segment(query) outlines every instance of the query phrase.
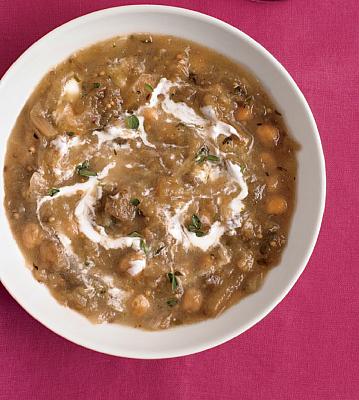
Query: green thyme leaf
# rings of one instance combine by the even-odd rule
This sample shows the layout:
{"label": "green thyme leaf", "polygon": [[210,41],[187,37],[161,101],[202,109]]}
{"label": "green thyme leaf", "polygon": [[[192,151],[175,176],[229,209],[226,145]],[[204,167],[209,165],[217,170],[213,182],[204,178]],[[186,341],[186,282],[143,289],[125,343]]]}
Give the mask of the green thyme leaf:
{"label": "green thyme leaf", "polygon": [[221,161],[219,160],[221,159],[217,156],[213,155],[209,155],[206,157],[206,161],[217,162]]}
{"label": "green thyme leaf", "polygon": [[130,116],[128,116],[125,121],[127,128],[132,129],[138,129],[139,125],[139,121],[137,117],[138,116],[132,115]]}
{"label": "green thyme leaf", "polygon": [[93,88],[99,88],[101,86],[99,82],[95,82],[94,84],[93,82]]}
{"label": "green thyme leaf", "polygon": [[202,146],[198,152],[197,153],[194,159],[197,164],[200,164],[206,161],[215,162],[219,162],[220,160],[220,158],[214,155],[210,154],[209,155],[209,150],[207,146]]}
{"label": "green thyme leaf", "polygon": [[76,166],[76,173],[82,176],[86,177],[97,176],[97,172],[93,171],[89,169],[89,161],[87,160],[81,164]]}
{"label": "green thyme leaf", "polygon": [[136,198],[134,198],[130,200],[130,203],[134,206],[138,206],[140,204],[140,200]]}
{"label": "green thyme leaf", "polygon": [[207,232],[204,232],[200,230],[197,230],[195,233],[197,237],[202,237],[208,234]]}
{"label": "green thyme leaf", "polygon": [[144,239],[141,239],[140,244],[140,249],[146,254],[147,254],[149,250],[147,245]]}
{"label": "green thyme leaf", "polygon": [[56,188],[50,188],[48,191],[48,195],[52,197],[56,195],[56,194],[60,192],[60,190]]}
{"label": "green thyme leaf", "polygon": [[209,150],[207,146],[202,146],[196,154],[194,159],[196,163],[201,163],[205,161],[205,159],[209,153]]}
{"label": "green thyme leaf", "polygon": [[200,229],[202,224],[198,216],[194,214],[192,216],[192,224],[196,229]]}
{"label": "green thyme leaf", "polygon": [[172,291],[175,291],[176,290],[178,286],[178,282],[177,278],[174,273],[171,272],[167,274],[168,277],[172,287]]}
{"label": "green thyme leaf", "polygon": [[67,131],[66,133],[69,137],[73,137],[75,134],[75,132],[71,131]]}
{"label": "green thyme leaf", "polygon": [[151,84],[147,83],[144,84],[145,89],[149,92],[153,92],[154,89],[153,88]]}
{"label": "green thyme leaf", "polygon": [[191,225],[190,223],[187,227],[188,231],[189,231],[196,234],[197,237],[201,237],[206,235],[209,234],[201,230],[202,226],[202,223],[197,215],[193,214],[191,220]]}
{"label": "green thyme leaf", "polygon": [[85,169],[83,169],[79,171],[79,175],[86,177],[98,176],[97,175],[97,173],[93,171]]}

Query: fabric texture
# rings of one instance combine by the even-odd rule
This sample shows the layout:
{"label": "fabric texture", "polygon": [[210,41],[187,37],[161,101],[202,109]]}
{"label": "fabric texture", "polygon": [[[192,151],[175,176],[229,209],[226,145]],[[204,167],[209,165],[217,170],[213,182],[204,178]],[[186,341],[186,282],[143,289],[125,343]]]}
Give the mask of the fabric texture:
{"label": "fabric texture", "polygon": [[[214,349],[195,355],[177,359],[150,361],[123,359],[100,354],[77,346],[54,334],[32,319],[0,285],[0,399],[72,399],[138,399],[145,400],[167,399],[194,400],[261,399],[323,399],[354,400],[359,398],[359,245],[358,216],[359,194],[358,174],[359,130],[358,116],[359,94],[359,0],[289,0],[260,3],[244,0],[158,1],[157,3],[190,8],[219,18],[241,29],[266,47],[287,69],[296,81],[309,102],[317,122],[325,152],[327,172],[327,197],[325,214],[317,245],[305,271],[293,289],[274,311],[254,327],[235,339]],[[55,27],[77,16],[106,7],[141,2],[105,0],[0,0],[0,76],[29,45]]]}

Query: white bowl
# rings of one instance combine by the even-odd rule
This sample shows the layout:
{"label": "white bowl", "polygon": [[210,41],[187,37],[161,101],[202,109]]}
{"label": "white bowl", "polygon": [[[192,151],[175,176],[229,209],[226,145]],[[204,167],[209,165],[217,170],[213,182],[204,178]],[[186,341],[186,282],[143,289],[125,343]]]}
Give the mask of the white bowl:
{"label": "white bowl", "polygon": [[[0,86],[0,106],[1,114],[0,135],[1,165],[3,165],[7,139],[20,111],[36,85],[49,69],[62,61],[73,52],[85,46],[113,36],[137,32],[148,32],[173,35],[196,41],[238,61],[249,68],[259,78],[275,100],[279,109],[283,111],[289,130],[302,147],[298,155],[299,160],[297,203],[288,241],[281,263],[269,273],[262,288],[254,294],[249,296],[217,318],[195,324],[157,332],[148,332],[124,326],[108,324],[94,325],[77,313],[58,304],[50,294],[46,287],[38,283],[24,264],[23,258],[11,234],[3,206],[0,212],[1,234],[0,248],[1,260],[1,281],[10,293],[23,308],[48,328],[71,341],[91,349],[118,356],[137,358],[163,358],[187,355],[213,347],[237,336],[261,320],[283,299],[303,271],[313,250],[319,232],[325,201],[325,164],[319,134],[313,117],[305,98],[283,66],[265,49],[241,31],[217,19],[190,10],[161,6],[126,6],[99,11],[76,19],[52,31],[33,45],[15,62],[2,79]],[[2,173],[0,184],[3,188],[3,178]],[[3,189],[0,201],[3,205]]]}

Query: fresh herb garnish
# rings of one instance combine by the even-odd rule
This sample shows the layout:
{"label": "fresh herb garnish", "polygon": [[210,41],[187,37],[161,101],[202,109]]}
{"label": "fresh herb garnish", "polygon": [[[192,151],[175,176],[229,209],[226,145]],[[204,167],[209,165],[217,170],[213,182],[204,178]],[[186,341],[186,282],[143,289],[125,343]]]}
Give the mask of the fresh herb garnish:
{"label": "fresh herb garnish", "polygon": [[175,274],[171,272],[167,274],[168,277],[171,284],[172,290],[173,291],[175,291],[177,289],[178,285],[178,280]]}
{"label": "fresh herb garnish", "polygon": [[148,253],[149,249],[144,239],[141,238],[140,243],[140,249],[146,254]]}
{"label": "fresh herb garnish", "polygon": [[147,83],[144,84],[145,89],[149,92],[153,92],[154,89],[153,88],[151,84]]}
{"label": "fresh herb garnish", "polygon": [[177,303],[178,305],[178,300],[174,298],[170,298],[172,299],[168,299],[166,302],[169,307],[172,307],[176,305]]}
{"label": "fresh herb garnish", "polygon": [[219,162],[220,160],[220,158],[214,155],[210,154],[209,155],[209,150],[207,146],[202,146],[198,152],[197,153],[194,159],[197,164],[200,164],[206,161],[215,162]]}
{"label": "fresh herb garnish", "polygon": [[128,236],[133,237],[141,238],[140,239],[140,249],[146,254],[148,254],[149,250],[149,249],[144,238],[143,238],[141,234],[136,231],[134,231]]}
{"label": "fresh herb garnish", "polygon": [[58,193],[60,192],[60,190],[56,188],[50,188],[48,191],[48,195],[52,197]]}
{"label": "fresh herb garnish", "polygon": [[201,223],[201,222],[198,216],[194,214],[192,216],[192,226],[196,229],[200,229],[202,224]]}
{"label": "fresh herb garnish", "polygon": [[139,125],[139,121],[137,117],[138,116],[132,115],[128,117],[127,117],[125,121],[127,128],[132,129],[138,129]]}
{"label": "fresh herb garnish", "polygon": [[67,135],[70,137],[73,137],[75,134],[75,132],[71,131],[67,131],[66,134]]}
{"label": "fresh herb garnish", "polygon": [[202,226],[202,224],[198,216],[194,214],[193,213],[191,220],[191,224],[189,224],[187,228],[188,230],[189,231],[195,233],[197,237],[202,237],[206,235],[207,235],[207,233],[201,230]]}
{"label": "fresh herb garnish", "polygon": [[97,174],[95,171],[91,171],[89,168],[89,161],[87,160],[81,164],[76,166],[76,173],[82,176],[86,177],[97,176]]}
{"label": "fresh herb garnish", "polygon": [[132,198],[130,201],[130,203],[134,206],[138,206],[140,204],[140,200],[136,198]]}
{"label": "fresh herb garnish", "polygon": [[93,88],[98,88],[102,85],[98,82],[94,82],[96,83],[93,83]]}
{"label": "fresh herb garnish", "polygon": [[213,155],[208,155],[206,159],[206,161],[217,162],[221,161],[219,160],[221,159],[217,156]]}

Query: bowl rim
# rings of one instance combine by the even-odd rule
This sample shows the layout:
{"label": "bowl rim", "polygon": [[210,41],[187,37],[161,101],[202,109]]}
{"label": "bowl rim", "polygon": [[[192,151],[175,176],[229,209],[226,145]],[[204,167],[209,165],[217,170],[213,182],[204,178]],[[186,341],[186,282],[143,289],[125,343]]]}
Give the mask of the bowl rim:
{"label": "bowl rim", "polygon": [[[137,359],[163,359],[184,356],[201,352],[218,346],[238,336],[255,325],[270,313],[284,298],[295,284],[304,270],[312,254],[319,235],[325,207],[326,191],[326,175],[325,160],[321,140],[313,114],[303,94],[292,77],[280,62],[267,50],[255,40],[239,29],[215,17],[196,11],[180,7],[143,4],[137,5],[116,6],[98,10],[75,18],[55,28],[37,40],[24,51],[11,65],[4,74],[0,81],[0,94],[3,85],[17,73],[17,68],[28,54],[34,51],[39,44],[59,32],[64,31],[70,26],[75,24],[88,23],[93,19],[109,15],[114,11],[123,13],[140,12],[164,12],[200,20],[210,25],[214,25],[240,37],[268,59],[281,73],[288,82],[304,108],[314,134],[314,139],[318,152],[321,176],[321,192],[319,212],[316,217],[315,229],[311,234],[306,253],[296,271],[286,285],[284,290],[277,295],[275,299],[264,307],[261,313],[255,316],[247,323],[236,329],[231,330],[227,335],[223,335],[209,342],[201,343],[194,346],[178,350],[143,354],[135,353],[122,348],[120,352],[110,351],[106,348],[101,348],[90,340],[85,340],[68,335],[59,328],[52,326],[43,320],[22,301],[16,295],[0,276],[1,282],[8,292],[21,307],[36,320],[53,332],[75,344],[104,354]],[[4,181],[2,175],[0,181]]]}

